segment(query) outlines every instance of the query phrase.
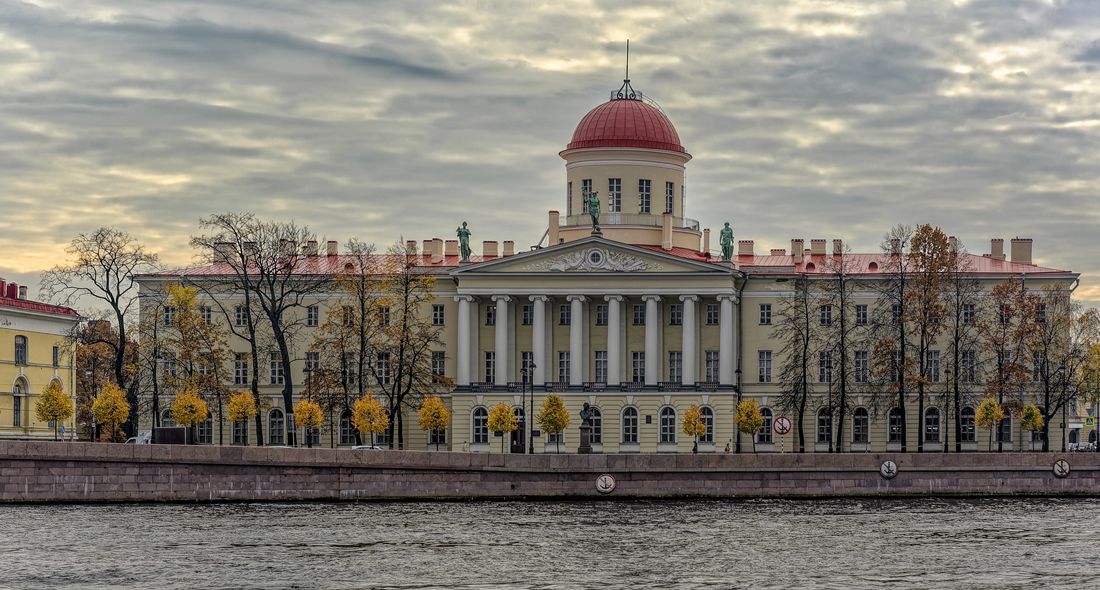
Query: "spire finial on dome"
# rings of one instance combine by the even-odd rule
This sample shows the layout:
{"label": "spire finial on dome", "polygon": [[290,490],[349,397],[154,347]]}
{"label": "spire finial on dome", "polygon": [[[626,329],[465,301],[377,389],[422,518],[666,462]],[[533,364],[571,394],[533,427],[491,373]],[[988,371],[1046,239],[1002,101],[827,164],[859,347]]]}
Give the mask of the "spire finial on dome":
{"label": "spire finial on dome", "polygon": [[630,84],[629,73],[629,38],[626,41],[626,61],[625,76],[622,84],[618,91],[611,94],[611,100],[620,100],[622,99],[637,100],[642,100],[642,93],[634,90]]}

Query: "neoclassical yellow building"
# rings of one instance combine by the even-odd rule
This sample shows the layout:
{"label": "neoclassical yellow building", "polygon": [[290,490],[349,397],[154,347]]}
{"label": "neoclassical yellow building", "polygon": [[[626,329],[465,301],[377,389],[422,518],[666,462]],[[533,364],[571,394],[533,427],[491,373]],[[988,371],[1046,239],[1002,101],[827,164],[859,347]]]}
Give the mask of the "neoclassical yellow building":
{"label": "neoclassical yellow building", "polygon": [[[755,399],[763,409],[766,428],[741,440],[744,451],[790,451],[795,440],[772,433],[772,419],[793,412],[781,403],[783,343],[777,338],[776,325],[784,298],[791,296],[793,280],[831,281],[841,260],[863,286],[851,303],[849,322],[865,322],[880,304],[874,286],[889,265],[885,254],[849,254],[839,239],[792,239],[789,246],[758,252],[752,239],[729,244],[732,256],[724,261],[719,237],[688,216],[685,170],[690,158],[668,116],[626,85],[582,118],[564,150],[566,193],[562,207],[549,211],[546,233],[519,252],[512,241],[484,241],[480,253],[463,262],[458,240],[435,238],[407,245],[422,271],[435,275],[434,300],[424,312],[442,332],[437,369],[456,384],[446,395],[452,410],[452,425],[442,438],[446,448],[486,452],[575,451],[579,442],[579,413],[585,402],[595,410],[592,445],[598,453],[690,452],[695,441],[681,432],[682,415],[692,404],[702,407],[708,433],[699,440],[699,452],[719,452],[738,445],[733,416],[737,397]],[[852,351],[858,386],[852,386],[849,412],[834,417],[828,405],[834,368],[815,356],[805,430],[808,451],[827,451],[838,420],[844,420],[843,451],[900,449],[903,431],[909,449],[940,450],[948,436],[954,445],[951,409],[946,403],[946,343],[929,352],[929,399],[924,415],[918,415],[916,401],[906,403],[904,431],[899,411],[880,401],[889,395],[867,376],[867,348]],[[997,283],[1026,277],[1028,289],[1052,286],[1071,292],[1078,274],[1033,264],[1030,239],[1012,239],[1008,257],[1002,240],[993,239],[988,255],[964,255],[972,277],[986,294]],[[574,422],[560,437],[531,436],[532,424],[500,440],[486,426],[489,408],[503,401],[520,417],[531,415],[551,391],[563,397]],[[987,431],[974,427],[974,407],[981,394],[980,375],[964,384],[966,402],[960,417],[964,450],[986,449]],[[166,280],[216,279],[220,270],[208,266],[158,274],[141,279],[145,291],[160,289]],[[278,431],[285,422],[275,375],[260,388],[273,403],[267,427]],[[1010,418],[998,434],[1003,449],[1034,447]],[[297,310],[313,327],[334,302],[320,297]],[[433,441],[416,427],[412,412],[405,421],[409,448],[426,450]],[[304,382],[309,328],[299,338],[292,380]],[[337,432],[322,435],[320,443],[352,444],[351,428],[345,417]],[[322,250],[303,244],[315,256],[339,256],[335,241]],[[1082,419],[1069,418],[1066,436],[1079,437]],[[1060,446],[1063,430],[1051,430],[1051,448]],[[599,206],[597,230],[589,205]]]}
{"label": "neoclassical yellow building", "polygon": [[[53,439],[55,432],[52,424],[38,420],[35,414],[34,404],[43,390],[54,380],[59,381],[67,394],[72,398],[74,380],[73,366],[74,348],[68,335],[79,320],[77,313],[69,308],[27,300],[27,287],[0,280],[0,439]],[[64,426],[68,433],[75,433],[73,417]]]}

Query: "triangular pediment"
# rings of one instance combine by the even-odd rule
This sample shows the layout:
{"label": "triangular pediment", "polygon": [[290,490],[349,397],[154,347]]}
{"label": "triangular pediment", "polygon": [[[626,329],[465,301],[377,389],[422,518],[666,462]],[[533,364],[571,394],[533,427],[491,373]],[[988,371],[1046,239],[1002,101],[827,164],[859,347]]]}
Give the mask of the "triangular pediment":
{"label": "triangular pediment", "polygon": [[464,266],[450,272],[466,276],[478,274],[587,274],[683,273],[727,275],[731,269],[726,265],[692,260],[664,252],[612,241],[598,236],[593,236],[576,241]]}

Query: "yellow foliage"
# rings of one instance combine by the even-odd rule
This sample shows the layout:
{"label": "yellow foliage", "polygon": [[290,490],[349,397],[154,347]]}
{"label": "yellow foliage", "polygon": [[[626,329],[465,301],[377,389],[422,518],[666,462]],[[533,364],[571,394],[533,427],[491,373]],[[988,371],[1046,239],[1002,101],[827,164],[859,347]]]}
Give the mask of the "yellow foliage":
{"label": "yellow foliage", "polygon": [[35,409],[38,420],[46,422],[51,421],[61,422],[71,417],[74,412],[72,399],[64,391],[59,381],[51,381],[36,402]]}
{"label": "yellow foliage", "polygon": [[1020,415],[1021,423],[1021,427],[1025,430],[1032,432],[1036,432],[1042,430],[1044,425],[1044,420],[1041,412],[1037,406],[1031,404],[1024,407],[1021,411]]}
{"label": "yellow foliage", "polygon": [[254,397],[250,391],[244,390],[240,390],[230,396],[227,403],[227,412],[232,422],[240,422],[256,416],[257,410]]}
{"label": "yellow foliage", "polygon": [[323,422],[323,413],[320,405],[313,401],[308,399],[301,399],[294,407],[294,413],[297,426],[308,429],[319,428]]}
{"label": "yellow foliage", "polygon": [[562,398],[556,394],[549,394],[544,400],[536,419],[538,425],[549,434],[555,434],[564,431],[568,426],[570,422],[570,417],[564,405]]}
{"label": "yellow foliage", "polygon": [[985,428],[990,428],[1004,419],[1005,415],[1003,407],[992,397],[986,397],[979,405],[976,410],[975,417],[975,422],[978,427]]}
{"label": "yellow foliage", "polygon": [[703,417],[701,409],[698,405],[691,405],[684,414],[682,426],[683,433],[696,437],[705,435],[707,431],[706,424]]}
{"label": "yellow foliage", "polygon": [[385,431],[389,423],[388,415],[385,409],[373,396],[369,395],[357,400],[354,405],[352,418],[354,427],[364,434],[378,434]]}
{"label": "yellow foliage", "polygon": [[126,421],[129,415],[130,407],[124,392],[114,383],[106,383],[96,397],[92,405],[92,413],[97,422],[105,426],[104,437],[109,440],[117,437],[118,427]]}
{"label": "yellow foliage", "polygon": [[514,414],[513,410],[508,404],[501,402],[492,408],[488,417],[487,426],[490,431],[497,432],[510,432],[515,431],[518,427],[518,421]]}
{"label": "yellow foliage", "polygon": [[738,429],[741,433],[752,435],[759,431],[764,426],[764,418],[756,401],[751,399],[746,399],[737,405],[736,412],[736,421]]}
{"label": "yellow foliage", "polygon": [[424,401],[419,411],[418,422],[421,428],[427,431],[444,430],[450,425],[450,413],[446,406],[440,397],[436,396],[428,396]]}
{"label": "yellow foliage", "polygon": [[192,388],[188,388],[176,396],[172,403],[172,414],[173,418],[178,424],[189,427],[206,421],[208,411],[206,402],[200,397],[196,390]]}

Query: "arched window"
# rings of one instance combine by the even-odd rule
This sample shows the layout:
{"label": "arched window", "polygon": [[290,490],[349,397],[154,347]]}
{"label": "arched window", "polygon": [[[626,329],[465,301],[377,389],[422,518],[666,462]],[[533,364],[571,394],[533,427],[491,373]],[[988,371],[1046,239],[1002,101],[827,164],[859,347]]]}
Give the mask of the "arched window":
{"label": "arched window", "polygon": [[631,406],[623,408],[622,415],[622,443],[627,444],[634,444],[638,443],[638,410]]}
{"label": "arched window", "polygon": [[26,336],[21,335],[17,335],[14,340],[15,342],[15,364],[24,366],[28,364],[28,340]]}
{"label": "arched window", "polygon": [[209,411],[205,421],[197,425],[196,434],[196,442],[199,444],[212,444],[213,433],[212,422],[212,415]]}
{"label": "arched window", "polygon": [[268,435],[269,445],[276,446],[280,446],[285,445],[285,432],[286,428],[284,414],[281,409],[275,408],[269,413],[268,428]]}
{"label": "arched window", "polygon": [[597,407],[591,407],[592,415],[590,421],[591,426],[590,435],[590,444],[602,444],[602,413]]}
{"label": "arched window", "polygon": [[770,408],[761,408],[761,413],[763,417],[763,424],[760,430],[757,434],[757,443],[762,444],[773,444],[773,433],[772,429],[773,425],[774,415]]}
{"label": "arched window", "polygon": [[321,446],[321,428],[320,427],[316,428],[305,429],[307,430],[304,434],[306,438],[308,446],[317,447]]}
{"label": "arched window", "polygon": [[817,414],[817,443],[822,444],[827,444],[831,441],[832,429],[832,415],[829,408],[820,408]]}
{"label": "arched window", "polygon": [[924,428],[924,438],[925,442],[939,442],[940,438],[940,411],[936,408],[929,408],[925,411]]}
{"label": "arched window", "polygon": [[869,414],[866,408],[859,407],[854,410],[853,416],[852,441],[855,444],[869,444]]}
{"label": "arched window", "polygon": [[1078,444],[1080,437],[1080,432],[1078,429],[1070,430],[1069,437],[1069,444]]}
{"label": "arched window", "polygon": [[232,427],[232,444],[237,445],[246,445],[248,440],[248,422],[247,419],[244,420],[233,422]]}
{"label": "arched window", "polygon": [[356,444],[355,430],[352,424],[352,415],[350,411],[345,410],[341,415],[340,420],[340,439],[339,444],[347,446]]}
{"label": "arched window", "polygon": [[660,436],[659,443],[676,443],[676,413],[675,409],[669,406],[665,406],[660,411],[659,418]]}
{"label": "arched window", "polygon": [[902,443],[903,426],[904,422],[902,411],[897,407],[890,409],[888,416],[888,443]]}
{"label": "arched window", "polygon": [[959,436],[961,442],[976,442],[975,419],[975,410],[971,407],[964,407],[960,413],[960,429]]}
{"label": "arched window", "polygon": [[472,419],[472,444],[488,444],[489,440],[489,434],[487,425],[488,417],[488,411],[483,407],[477,407],[473,410]]}
{"label": "arched window", "polygon": [[1005,417],[998,425],[997,434],[997,441],[1004,443],[1012,443],[1012,430],[1011,415],[1006,412]]}
{"label": "arched window", "polygon": [[15,427],[22,427],[23,401],[23,396],[26,395],[27,389],[26,382],[21,378],[15,382],[13,389],[13,396],[12,425]]}
{"label": "arched window", "polygon": [[712,408],[708,406],[703,406],[700,408],[703,421],[706,427],[706,434],[700,438],[699,442],[706,443],[714,443],[714,413]]}
{"label": "arched window", "polygon": [[177,426],[172,416],[172,413],[170,408],[161,411],[161,418],[160,422],[162,427],[168,428]]}

